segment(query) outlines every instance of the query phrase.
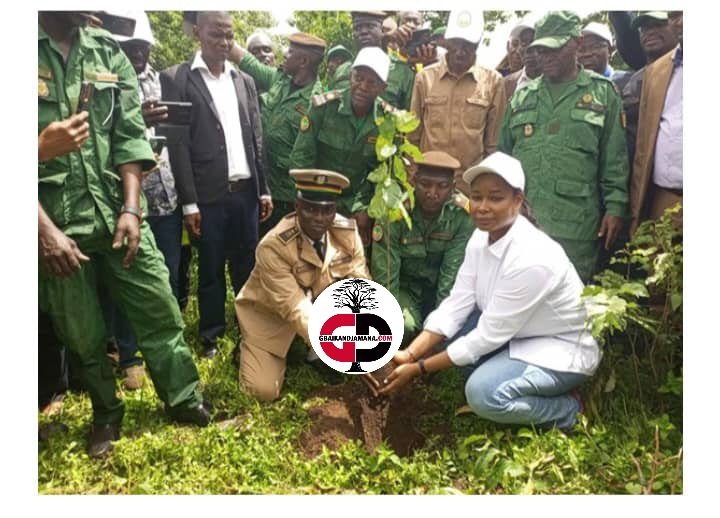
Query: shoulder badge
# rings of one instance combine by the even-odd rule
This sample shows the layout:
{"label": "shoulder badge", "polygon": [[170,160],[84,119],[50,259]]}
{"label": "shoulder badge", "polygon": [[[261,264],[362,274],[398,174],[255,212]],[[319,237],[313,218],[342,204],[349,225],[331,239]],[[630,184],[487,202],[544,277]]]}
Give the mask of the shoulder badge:
{"label": "shoulder badge", "polygon": [[299,231],[296,225],[278,234],[279,239],[285,244],[286,244],[295,238],[299,235]]}
{"label": "shoulder badge", "polygon": [[333,223],[333,228],[348,229],[352,230],[356,228],[356,224],[355,220],[351,218],[347,218],[340,215],[337,215]]}
{"label": "shoulder badge", "polygon": [[299,127],[300,131],[304,133],[308,131],[310,128],[310,120],[309,118],[305,113],[301,118]]}
{"label": "shoulder badge", "polygon": [[526,137],[530,137],[533,135],[534,131],[533,125],[528,123],[528,124],[525,125],[523,130],[525,138]]}
{"label": "shoulder badge", "polygon": [[49,94],[49,89],[46,82],[42,79],[38,79],[38,96],[43,98],[48,96]]}
{"label": "shoulder badge", "polygon": [[457,192],[453,195],[452,200],[453,204],[464,211],[468,213],[470,212],[470,203],[468,198],[462,192]]}
{"label": "shoulder badge", "polygon": [[342,94],[342,90],[331,90],[311,97],[312,103],[315,106],[321,106],[325,104],[330,101],[340,98]]}
{"label": "shoulder badge", "polygon": [[382,239],[384,234],[383,229],[380,223],[376,223],[373,228],[372,233],[372,237],[373,241],[378,242]]}
{"label": "shoulder badge", "polygon": [[583,103],[587,104],[591,103],[592,99],[592,95],[589,93],[587,93],[583,95],[582,99]]}
{"label": "shoulder badge", "polygon": [[626,112],[624,111],[620,111],[620,123],[622,128],[625,129],[627,128],[627,119]]}
{"label": "shoulder badge", "polygon": [[99,72],[85,72],[85,79],[92,81],[103,82],[111,82],[115,83],[118,82],[118,75],[113,73],[107,72]]}
{"label": "shoulder badge", "polygon": [[44,79],[48,80],[52,80],[53,76],[52,72],[49,68],[41,66],[38,66],[38,77]]}

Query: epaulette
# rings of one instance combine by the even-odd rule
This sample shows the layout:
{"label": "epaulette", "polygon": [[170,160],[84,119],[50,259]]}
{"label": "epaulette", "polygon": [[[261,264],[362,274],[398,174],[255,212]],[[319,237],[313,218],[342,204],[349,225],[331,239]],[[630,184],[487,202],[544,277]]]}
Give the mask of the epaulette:
{"label": "epaulette", "polygon": [[278,234],[279,239],[285,244],[289,243],[291,241],[297,237],[300,233],[299,229],[294,224],[294,226]]}
{"label": "epaulette", "polygon": [[356,227],[356,223],[354,219],[347,218],[338,214],[336,216],[332,226],[335,228],[354,230]]}
{"label": "epaulette", "polygon": [[453,194],[452,199],[452,203],[457,207],[468,213],[470,212],[470,202],[466,195],[458,191]]}
{"label": "epaulette", "polygon": [[106,29],[99,27],[88,26],[84,28],[85,33],[89,36],[103,41],[111,44],[118,49],[120,49],[120,45],[111,32]]}
{"label": "epaulette", "polygon": [[330,101],[338,99],[342,96],[342,90],[332,90],[330,91],[311,96],[313,106],[321,106],[325,104]]}
{"label": "epaulette", "polygon": [[379,98],[382,107],[385,112],[389,113],[393,113],[397,111],[398,111],[398,109],[385,100],[381,98]]}

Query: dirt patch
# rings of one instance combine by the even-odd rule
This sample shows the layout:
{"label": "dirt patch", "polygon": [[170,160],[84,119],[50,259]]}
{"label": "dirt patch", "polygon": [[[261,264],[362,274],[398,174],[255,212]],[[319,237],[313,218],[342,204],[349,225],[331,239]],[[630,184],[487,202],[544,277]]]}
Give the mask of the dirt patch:
{"label": "dirt patch", "polygon": [[360,440],[371,454],[384,439],[399,456],[407,456],[424,445],[429,435],[442,434],[450,435],[449,429],[437,426],[429,430],[420,430],[422,417],[438,413],[442,410],[438,402],[430,398],[424,385],[418,381],[413,382],[388,398],[373,398],[366,387],[358,378],[340,385],[324,387],[311,394],[326,399],[325,403],[312,408],[308,412],[312,422],[310,429],[301,436],[300,446],[307,457],[314,457],[322,451],[323,445],[334,450],[347,441]]}

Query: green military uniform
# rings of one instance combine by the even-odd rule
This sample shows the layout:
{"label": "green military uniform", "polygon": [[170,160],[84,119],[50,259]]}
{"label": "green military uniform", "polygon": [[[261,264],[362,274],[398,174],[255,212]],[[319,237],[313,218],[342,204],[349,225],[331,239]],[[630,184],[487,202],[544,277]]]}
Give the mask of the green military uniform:
{"label": "green military uniform", "polygon": [[[415,74],[411,66],[405,62],[390,55],[390,65],[387,82],[387,86],[384,92],[379,96],[397,109],[409,110],[410,106],[412,92],[414,84]],[[350,78],[352,67],[352,62],[345,62],[337,67],[335,74],[328,85],[329,89],[340,89],[349,88],[350,84]]]}
{"label": "green military uniform", "polygon": [[257,84],[267,91],[263,94],[262,119],[265,146],[269,168],[268,182],[273,199],[274,208],[272,217],[262,224],[266,231],[274,227],[282,217],[294,210],[295,184],[288,174],[290,168],[289,159],[302,122],[307,115],[311,96],[322,93],[322,84],[316,81],[300,88],[293,88],[291,77],[275,68],[262,64],[252,54],[247,53],[239,64],[239,68],[253,77]]}
{"label": "green military uniform", "polygon": [[80,150],[38,165],[38,200],[57,227],[76,242],[80,250],[92,259],[69,278],[52,277],[41,270],[39,276],[39,299],[41,307],[49,313],[60,339],[80,357],[83,381],[91,396],[95,425],[118,424],[123,415],[123,405],[115,394],[115,380],[105,349],[105,328],[96,290],[98,282],[105,285],[114,301],[131,323],[159,396],[172,414],[200,405],[199,379],[191,354],[184,341],[182,318],[170,288],[168,271],[147,223],[140,224],[141,240],[135,261],[127,271],[121,266],[126,249],[112,250],[111,245],[116,223],[123,201],[122,184],[115,168],[126,163],[141,162],[144,170],[154,166],[154,156],[146,139],[135,73],[128,59],[108,31],[92,28],[80,28],[66,65],[59,48],[38,25],[38,132],[50,123],[68,118],[75,111],[82,81],[89,80],[96,86],[89,110],[90,136]]}
{"label": "green military uniform", "polygon": [[377,222],[374,228],[371,263],[371,271],[374,280],[384,285],[397,299],[403,311],[405,327],[405,341],[415,336],[422,328],[424,317],[448,295],[464,257],[465,248],[475,226],[465,210],[448,201],[444,206],[438,218],[431,221],[426,220],[417,204],[411,213],[412,229],[402,220],[388,226]]}
{"label": "green military uniform", "polygon": [[312,104],[308,114],[300,123],[300,129],[290,157],[290,167],[296,169],[308,169],[315,168],[340,172],[349,178],[352,186],[340,195],[337,202],[337,209],[340,214],[347,216],[366,210],[375,187],[367,179],[367,174],[379,164],[374,146],[378,135],[378,128],[375,121],[393,108],[379,98],[375,99],[374,106],[366,116],[361,118],[355,116],[352,110],[350,88],[342,91],[334,90],[313,97]]}
{"label": "green military uniform", "polygon": [[[562,245],[583,280],[588,282],[594,273],[601,243],[597,236],[603,215],[625,217],[628,203],[628,179],[629,171],[621,101],[610,80],[581,68],[576,78],[558,92],[541,76],[514,94],[504,116],[497,149],[520,159],[526,176],[526,197],[542,229]],[[549,41],[541,29],[541,22],[537,25],[536,42]]]}

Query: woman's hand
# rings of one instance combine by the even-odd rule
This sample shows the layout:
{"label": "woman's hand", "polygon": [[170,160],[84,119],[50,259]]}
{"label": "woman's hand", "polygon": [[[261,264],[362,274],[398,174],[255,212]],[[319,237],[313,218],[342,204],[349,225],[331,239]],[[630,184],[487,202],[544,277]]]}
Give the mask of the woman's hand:
{"label": "woman's hand", "polygon": [[411,363],[415,361],[407,349],[403,350],[399,350],[394,356],[392,361],[397,365],[401,365]]}
{"label": "woman's hand", "polygon": [[386,383],[384,387],[378,391],[380,395],[389,395],[396,392],[411,381],[412,379],[420,374],[420,366],[416,363],[407,363],[400,365],[384,380]]}

